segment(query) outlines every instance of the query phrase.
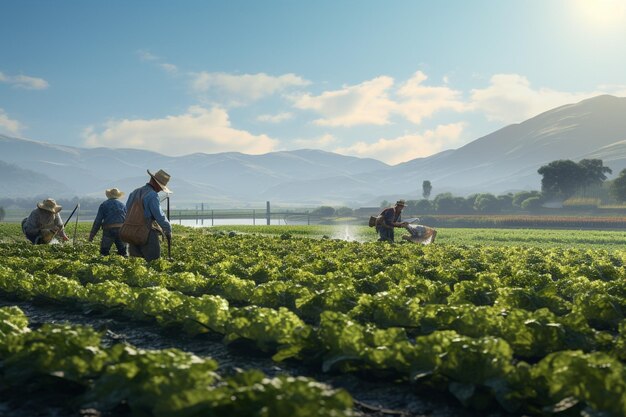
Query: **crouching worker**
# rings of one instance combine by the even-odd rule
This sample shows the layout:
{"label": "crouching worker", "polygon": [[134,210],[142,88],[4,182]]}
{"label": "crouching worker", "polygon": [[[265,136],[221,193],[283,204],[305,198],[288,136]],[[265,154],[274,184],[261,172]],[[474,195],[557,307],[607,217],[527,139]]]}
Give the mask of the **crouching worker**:
{"label": "crouching worker", "polygon": [[55,200],[49,198],[37,204],[37,208],[32,211],[29,216],[22,221],[22,230],[28,240],[34,244],[47,244],[51,242],[54,237],[58,235],[63,241],[69,240],[64,230],[64,225],[59,213],[62,210],[62,206],[58,205]]}
{"label": "crouching worker", "polygon": [[125,194],[116,188],[104,190],[107,200],[100,205],[89,236],[89,241],[92,242],[101,227],[103,231],[100,246],[100,251],[101,255],[105,256],[109,255],[111,246],[115,243],[118,254],[125,257],[128,256],[126,243],[121,240],[119,235],[120,229],[126,217],[126,207],[119,199]]}
{"label": "crouching worker", "polygon": [[[126,223],[135,225],[139,222],[140,230],[146,235],[141,237],[142,244],[129,243],[129,253],[131,257],[142,257],[147,261],[154,260],[160,258],[161,254],[159,235],[164,236],[170,243],[172,230],[170,222],[166,217],[160,205],[158,192],[162,191],[168,194],[171,192],[167,186],[171,176],[161,169],[153,175],[148,169],[150,177],[150,181],[142,187],[135,189],[129,196],[126,204],[127,212],[127,216]],[[136,211],[132,209],[135,204],[140,210],[139,220],[135,218]]]}
{"label": "crouching worker", "polygon": [[394,228],[399,227],[405,227],[409,224],[401,221],[401,213],[406,204],[405,200],[398,200],[394,207],[385,208],[378,217],[376,224],[376,230],[379,235],[379,241],[383,241],[394,242]]}
{"label": "crouching worker", "polygon": [[402,236],[403,239],[414,243],[421,243],[425,245],[432,243],[434,243],[437,233],[435,229],[427,226],[421,225],[416,225],[408,224],[406,227],[407,231],[411,234]]}

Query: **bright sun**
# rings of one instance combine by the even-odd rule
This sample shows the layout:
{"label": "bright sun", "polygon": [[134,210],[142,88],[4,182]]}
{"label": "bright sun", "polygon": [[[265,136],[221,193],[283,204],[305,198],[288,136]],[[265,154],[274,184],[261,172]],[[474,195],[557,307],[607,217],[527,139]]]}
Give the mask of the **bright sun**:
{"label": "bright sun", "polygon": [[626,20],[626,0],[576,0],[577,11],[581,14],[584,20],[594,25],[601,26],[612,26],[620,23],[624,24]]}

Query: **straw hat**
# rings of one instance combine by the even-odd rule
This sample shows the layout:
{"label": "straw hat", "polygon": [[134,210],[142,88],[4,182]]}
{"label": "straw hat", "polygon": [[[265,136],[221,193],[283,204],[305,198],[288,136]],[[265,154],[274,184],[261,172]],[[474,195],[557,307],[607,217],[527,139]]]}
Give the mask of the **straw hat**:
{"label": "straw hat", "polygon": [[396,206],[402,206],[402,207],[406,206],[406,201],[403,199],[401,199],[396,202]]}
{"label": "straw hat", "polygon": [[43,200],[41,203],[37,203],[37,207],[44,210],[54,213],[57,213],[61,211],[62,207],[63,206],[57,205],[56,200],[48,198],[50,199]]}
{"label": "straw hat", "polygon": [[109,199],[118,199],[124,196],[125,193],[121,191],[117,188],[110,188],[112,189],[107,189],[105,192],[106,197]]}
{"label": "straw hat", "polygon": [[156,174],[152,174],[148,169],[147,172],[157,183],[165,193],[172,193],[172,191],[167,187],[167,183],[168,183],[170,179],[170,175],[164,171],[163,170],[159,170]]}

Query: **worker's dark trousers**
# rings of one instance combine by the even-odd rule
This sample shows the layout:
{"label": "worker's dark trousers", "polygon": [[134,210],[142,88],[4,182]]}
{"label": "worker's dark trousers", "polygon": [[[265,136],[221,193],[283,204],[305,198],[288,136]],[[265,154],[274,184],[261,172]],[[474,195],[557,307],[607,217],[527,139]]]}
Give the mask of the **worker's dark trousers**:
{"label": "worker's dark trousers", "polygon": [[394,242],[394,229],[392,228],[379,227],[377,230],[379,234],[379,241],[385,241]]}
{"label": "worker's dark trousers", "polygon": [[32,243],[36,245],[41,244],[45,244],[41,239],[41,234],[37,233],[39,234],[32,235],[25,233],[26,238]]}
{"label": "worker's dark trousers", "polygon": [[101,240],[100,249],[101,255],[105,256],[109,255],[111,246],[115,244],[117,249],[117,253],[122,256],[128,256],[126,243],[120,239],[119,235],[120,227],[114,228],[104,228]]}
{"label": "worker's dark trousers", "polygon": [[148,240],[146,244],[142,246],[129,245],[129,255],[132,257],[143,257],[147,261],[158,259],[161,255],[159,237],[160,233],[156,231],[151,229],[149,233]]}
{"label": "worker's dark trousers", "polygon": [[27,219],[22,220],[22,230],[26,238],[32,243],[36,245],[39,244],[44,244],[44,243],[41,239],[41,233],[31,234],[27,233],[24,228],[24,224],[25,224]]}

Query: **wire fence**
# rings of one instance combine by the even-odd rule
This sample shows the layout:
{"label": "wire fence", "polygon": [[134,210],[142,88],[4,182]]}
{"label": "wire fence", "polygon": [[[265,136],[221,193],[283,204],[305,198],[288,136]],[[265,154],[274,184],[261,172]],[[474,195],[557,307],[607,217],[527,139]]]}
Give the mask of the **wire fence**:
{"label": "wire fence", "polygon": [[170,222],[186,225],[209,226],[228,224],[272,225],[305,225],[318,224],[324,221],[322,217],[314,215],[307,211],[302,212],[286,211],[276,211],[274,212],[261,209],[214,209],[210,210],[170,210]]}

